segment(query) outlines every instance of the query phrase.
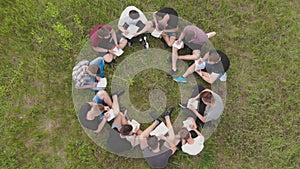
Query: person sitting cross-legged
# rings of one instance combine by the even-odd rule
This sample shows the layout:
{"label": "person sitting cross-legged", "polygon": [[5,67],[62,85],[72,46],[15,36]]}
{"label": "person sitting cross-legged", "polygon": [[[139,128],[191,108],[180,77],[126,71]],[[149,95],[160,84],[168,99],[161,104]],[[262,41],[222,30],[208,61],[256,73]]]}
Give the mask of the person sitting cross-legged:
{"label": "person sitting cross-legged", "polygon": [[95,26],[91,32],[90,33],[90,40],[92,47],[94,51],[99,52],[99,56],[104,58],[105,62],[109,63],[112,68],[114,69],[114,63],[113,65],[114,58],[115,60],[117,56],[114,50],[113,50],[115,47],[119,49],[123,49],[126,45],[128,41],[119,34],[116,34],[115,30],[110,26],[108,25],[100,24],[96,26]]}
{"label": "person sitting cross-legged", "polygon": [[145,31],[146,33],[146,27],[147,19],[143,12],[139,9],[134,6],[128,6],[122,12],[118,22],[118,28],[125,36],[125,37],[129,35],[129,33],[130,33],[128,29],[131,25],[139,27],[136,33],[134,33],[133,37],[129,37],[125,38],[128,40],[129,45],[130,45],[137,42],[141,43],[144,48],[149,48],[149,44],[147,41],[147,40],[146,36],[142,35]]}

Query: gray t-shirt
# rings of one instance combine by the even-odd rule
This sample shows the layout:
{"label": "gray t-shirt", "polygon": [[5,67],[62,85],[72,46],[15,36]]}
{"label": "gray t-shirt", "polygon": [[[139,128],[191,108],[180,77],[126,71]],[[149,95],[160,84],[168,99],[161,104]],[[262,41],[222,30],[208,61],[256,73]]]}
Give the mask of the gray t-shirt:
{"label": "gray t-shirt", "polygon": [[223,101],[222,100],[220,96],[213,92],[212,93],[214,100],[215,98],[215,103],[213,107],[209,105],[206,106],[204,113],[204,117],[206,121],[217,120],[221,115],[223,111],[224,107]]}
{"label": "gray t-shirt", "polygon": [[167,148],[168,147],[162,146],[160,152],[155,153],[150,150],[149,148],[142,149],[143,155],[148,164],[151,168],[165,168],[167,166],[169,158],[172,154],[172,150]]}

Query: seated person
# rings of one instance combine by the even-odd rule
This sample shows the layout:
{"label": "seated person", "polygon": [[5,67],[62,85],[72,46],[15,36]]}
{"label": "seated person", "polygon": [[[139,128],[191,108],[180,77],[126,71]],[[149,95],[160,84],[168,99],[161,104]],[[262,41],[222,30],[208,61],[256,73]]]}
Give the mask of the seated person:
{"label": "seated person", "polygon": [[132,147],[130,143],[126,140],[120,137],[119,131],[120,131],[121,126],[128,123],[125,117],[122,112],[120,112],[118,101],[118,97],[125,91],[119,91],[116,93],[112,95],[112,99],[111,101],[108,95],[104,93],[106,91],[101,91],[102,95],[105,95],[105,99],[104,99],[109,106],[105,106],[101,104],[93,103],[95,102],[90,102],[83,104],[79,112],[78,116],[80,121],[82,125],[83,126],[95,132],[96,133],[100,133],[107,121],[107,119],[111,116],[106,112],[111,109],[109,108],[111,107],[115,113],[115,117],[112,123],[111,129],[113,129],[109,131],[109,136],[107,142],[107,149],[115,153],[120,153],[124,151],[130,150]]}
{"label": "seated person", "polygon": [[173,43],[175,42],[178,30],[179,30],[178,25],[178,15],[176,11],[172,8],[164,8],[160,10],[153,13],[153,20],[148,22],[147,22],[145,31],[151,32],[151,34],[154,30],[161,31],[162,31],[162,33],[160,37],[165,45],[165,47],[172,47]]}
{"label": "seated person", "polygon": [[[97,87],[98,82],[102,79],[100,78],[104,78],[104,61],[102,57],[99,57],[90,62],[87,61],[83,61],[86,62],[85,67],[82,63],[84,62],[80,62],[73,68],[73,71],[72,76],[75,78],[73,78],[76,82],[80,82],[81,83],[76,83],[75,87],[78,89],[84,89],[89,88],[94,91],[105,90],[105,87]],[[84,78],[87,77],[89,78]]]}
{"label": "seated person", "polygon": [[90,32],[90,39],[92,47],[94,51],[99,52],[100,57],[104,57],[105,62],[110,63],[111,63],[110,66],[114,69],[112,61],[117,57],[113,49],[115,47],[122,49],[126,46],[127,42],[127,40],[121,37],[123,36],[119,35],[117,35],[113,28],[109,25],[99,24]]}
{"label": "seated person", "polygon": [[120,127],[120,132],[121,138],[124,138],[131,143],[132,147],[134,147],[139,144],[139,142],[137,136],[141,134],[142,132],[142,130],[141,129],[137,127],[135,128],[129,123],[127,124],[123,124],[121,128]]}
{"label": "seated person", "polygon": [[[169,128],[168,137],[162,136],[162,135],[158,137],[156,136],[149,136],[151,131],[155,129],[155,128],[160,122],[161,121],[157,118],[156,114],[152,114],[153,119],[155,119],[153,123],[146,129],[143,131],[139,137],[140,147],[142,151],[144,157],[147,162],[151,168],[163,168],[167,166],[170,156],[175,153],[176,149],[176,146],[175,146],[178,141],[175,139],[175,135],[173,129],[170,119],[170,115],[172,111],[172,107],[171,109],[170,107],[164,115],[165,121],[166,119],[167,127]],[[159,137],[161,140],[165,141],[165,144],[161,145],[159,141]]]}
{"label": "seated person", "polygon": [[186,46],[192,50],[192,54],[184,55],[178,55],[178,51],[179,49],[175,47],[172,47],[172,69],[168,75],[166,76],[170,78],[173,76],[171,75],[177,74],[177,61],[178,59],[185,60],[195,60],[199,59],[200,55],[200,51],[202,47],[203,44],[210,38],[216,35],[216,33],[215,32],[211,32],[206,34],[203,30],[199,29],[198,27],[189,25],[190,26],[186,26],[178,39],[178,40],[173,43],[177,43],[175,44],[180,45],[183,40],[185,46]]}
{"label": "seated person", "polygon": [[184,127],[180,130],[178,134],[181,140],[181,147],[182,151],[190,155],[197,155],[201,152],[204,147],[203,142],[204,144],[204,138],[198,130],[194,118],[190,117],[188,117],[187,120],[190,120],[192,123],[188,128]]}
{"label": "seated person", "polygon": [[128,33],[130,32],[126,29],[131,25],[134,25],[138,27],[139,27],[138,31],[135,33],[133,38],[129,39],[127,37],[128,42],[131,44],[135,42],[140,42],[143,46],[145,49],[149,48],[149,44],[147,41],[146,36],[138,36],[145,32],[145,25],[147,21],[147,19],[141,10],[140,10],[134,6],[128,6],[121,14],[121,15],[118,22],[118,29],[126,35],[130,34]]}
{"label": "seated person", "polygon": [[[103,128],[105,124],[107,119],[109,118],[109,114],[106,112],[111,108],[115,113],[116,117],[114,121],[118,122],[121,121],[117,119],[123,119],[123,116],[119,109],[118,98],[124,91],[122,90],[113,95],[111,100],[106,91],[102,90],[97,93],[102,100],[103,98],[102,102],[92,102],[84,103],[81,108],[79,112],[79,119],[82,125],[87,128],[92,130],[97,133],[101,133],[100,132]],[[107,106],[103,105],[105,104],[109,106]]]}
{"label": "seated person", "polygon": [[198,73],[202,79],[211,84],[218,80],[222,81],[226,81],[226,72],[229,68],[230,62],[226,54],[218,50],[211,50],[205,54],[203,58],[196,59],[194,64],[192,64],[182,76],[182,77],[173,78],[174,81],[179,82],[183,82],[183,83],[187,82],[186,78],[191,74],[194,72]]}
{"label": "seated person", "polygon": [[218,120],[222,113],[224,109],[224,106],[222,98],[219,95],[208,89],[203,89],[199,94],[192,98],[190,99],[194,100],[201,99],[202,102],[199,103],[205,104],[205,109],[204,106],[200,106],[202,112],[198,112],[198,110],[192,105],[191,105],[188,107],[187,108],[191,110],[193,114],[186,114],[188,113],[184,111],[184,113],[188,116],[194,117],[195,119],[197,118],[200,120],[202,124],[209,122],[209,121]]}

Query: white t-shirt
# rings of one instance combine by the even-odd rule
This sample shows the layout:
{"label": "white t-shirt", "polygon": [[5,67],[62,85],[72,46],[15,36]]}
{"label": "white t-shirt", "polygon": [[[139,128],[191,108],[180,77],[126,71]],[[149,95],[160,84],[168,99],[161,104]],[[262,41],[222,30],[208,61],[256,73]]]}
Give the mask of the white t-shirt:
{"label": "white t-shirt", "polygon": [[[136,25],[136,24],[139,20],[145,24],[147,22],[147,18],[146,17],[141,10],[140,10],[134,6],[128,6],[121,14],[120,18],[118,22],[118,26],[119,25],[123,26],[126,22],[129,25]],[[132,10],[134,10],[138,12],[139,14],[139,18],[135,19],[134,20],[129,17],[129,12]]]}
{"label": "white t-shirt", "polygon": [[193,144],[189,144],[187,143],[183,145],[182,145],[181,149],[182,147],[182,151],[190,155],[196,155],[200,153],[204,147],[204,138],[201,134],[199,137],[198,135],[195,139],[194,137],[194,142]]}

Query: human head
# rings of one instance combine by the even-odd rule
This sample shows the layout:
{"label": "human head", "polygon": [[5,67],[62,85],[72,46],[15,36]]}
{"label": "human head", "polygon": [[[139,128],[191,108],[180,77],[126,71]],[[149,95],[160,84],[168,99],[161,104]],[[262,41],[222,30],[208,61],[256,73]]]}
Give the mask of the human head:
{"label": "human head", "polygon": [[210,50],[209,53],[208,58],[208,62],[210,62],[214,64],[220,61],[221,59],[221,58],[217,51],[215,50]]}
{"label": "human head", "polygon": [[124,126],[123,124],[120,130],[120,134],[125,136],[129,135],[133,128],[132,125],[128,124],[125,124]]}
{"label": "human head", "polygon": [[214,99],[212,94],[211,91],[208,91],[206,90],[200,93],[200,97],[205,104],[210,104],[214,103]]}
{"label": "human head", "polygon": [[107,28],[103,27],[101,27],[101,28],[97,30],[97,33],[98,37],[103,38],[108,37],[110,34],[109,30]]}
{"label": "human head", "polygon": [[99,66],[98,66],[95,64],[91,64],[91,66],[90,64],[88,68],[87,68],[90,73],[94,75],[96,75],[100,73],[100,71]]}
{"label": "human head", "polygon": [[159,145],[158,138],[155,136],[149,136],[147,140],[147,143],[149,147],[153,150],[157,149],[158,145]]}
{"label": "human head", "polygon": [[140,15],[139,15],[138,11],[134,10],[130,10],[132,11],[129,11],[129,17],[132,19],[138,19]]}
{"label": "human head", "polygon": [[190,138],[190,134],[186,127],[184,127],[179,131],[178,135],[179,133],[180,139],[185,139],[186,140]]}
{"label": "human head", "polygon": [[195,36],[195,32],[191,30],[190,30],[188,31],[187,31],[184,37],[187,42],[190,42],[192,39],[193,41],[193,39]]}

